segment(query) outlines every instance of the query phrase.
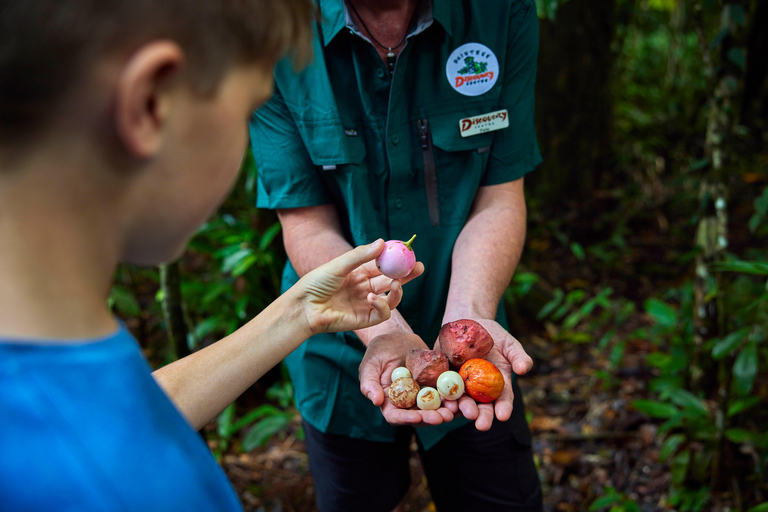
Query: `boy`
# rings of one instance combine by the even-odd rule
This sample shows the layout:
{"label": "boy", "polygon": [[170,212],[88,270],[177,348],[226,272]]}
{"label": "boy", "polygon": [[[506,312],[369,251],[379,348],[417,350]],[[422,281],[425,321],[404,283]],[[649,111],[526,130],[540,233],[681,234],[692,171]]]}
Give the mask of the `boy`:
{"label": "boy", "polygon": [[312,12],[308,0],[36,0],[0,0],[0,508],[16,511],[63,510],[239,510],[241,504],[195,430],[205,425],[266,371],[314,333],[365,327],[386,320],[401,298],[400,285],[424,271],[420,263],[406,279],[394,282],[377,273],[372,260],[382,251],[383,241],[359,247],[311,273],[242,329],[214,345],[156,371],[152,377],[135,341],[107,310],[104,302],[117,261],[153,265],[179,256],[193,231],[216,207],[233,184],[246,141],[246,122],[251,112],[271,95],[273,64],[290,48],[299,59],[307,52]]}

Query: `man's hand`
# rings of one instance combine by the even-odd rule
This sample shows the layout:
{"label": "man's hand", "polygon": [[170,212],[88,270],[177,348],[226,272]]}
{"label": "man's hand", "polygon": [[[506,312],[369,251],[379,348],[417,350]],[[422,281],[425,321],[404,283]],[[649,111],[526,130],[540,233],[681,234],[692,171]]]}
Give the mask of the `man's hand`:
{"label": "man's hand", "polygon": [[389,399],[389,388],[391,384],[391,374],[394,369],[405,364],[405,358],[412,347],[428,348],[418,335],[405,333],[395,333],[377,336],[369,343],[363,359],[359,367],[361,391],[375,405],[379,406],[387,422],[393,425],[411,425],[416,426],[435,425],[452,420],[458,409],[456,401],[443,401],[443,405],[437,410],[400,409],[394,406]]}
{"label": "man's hand", "polygon": [[[501,395],[492,403],[478,403],[467,394],[463,395],[458,401],[458,407],[462,414],[469,419],[474,420],[477,429],[483,431],[490,429],[494,416],[500,421],[506,421],[510,418],[512,411],[514,394],[512,390],[512,372],[518,375],[523,375],[531,369],[533,362],[531,358],[525,351],[519,341],[512,336],[495,321],[481,318],[464,317],[478,322],[490,333],[494,340],[494,346],[489,354],[483,358],[492,362],[501,372],[504,378],[505,385]],[[435,350],[440,350],[439,341],[435,345]]]}
{"label": "man's hand", "polygon": [[333,332],[355,330],[378,324],[390,318],[391,312],[399,303],[402,297],[402,285],[420,275],[424,270],[423,264],[417,263],[410,275],[402,279],[394,280],[380,274],[373,261],[384,249],[384,241],[380,239],[370,245],[360,246],[344,254],[308,273],[292,288],[305,313],[307,324],[308,336],[322,332]]}

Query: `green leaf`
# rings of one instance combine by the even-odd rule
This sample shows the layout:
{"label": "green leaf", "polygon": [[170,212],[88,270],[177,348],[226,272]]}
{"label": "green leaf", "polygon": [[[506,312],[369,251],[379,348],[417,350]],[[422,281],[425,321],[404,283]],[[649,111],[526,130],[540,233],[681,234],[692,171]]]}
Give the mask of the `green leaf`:
{"label": "green leaf", "polygon": [[640,412],[655,418],[669,418],[679,413],[679,411],[674,405],[647,399],[640,399],[632,401],[632,406]]}
{"label": "green leaf", "polygon": [[728,417],[731,417],[755,406],[760,402],[760,398],[755,396],[751,396],[744,398],[740,398],[732,402],[728,409],[727,414]]}
{"label": "green leaf", "polygon": [[622,505],[624,512],[641,512],[641,510],[639,506],[636,502],[625,500],[622,504]]}
{"label": "green leaf", "polygon": [[659,453],[659,461],[663,462],[675,453],[681,445],[686,439],[685,435],[681,434],[673,434],[668,437]]}
{"label": "green leaf", "polygon": [[750,232],[755,233],[766,216],[768,216],[768,186],[764,188],[761,196],[754,200],[755,213],[749,221]]}
{"label": "green leaf", "polygon": [[677,324],[677,312],[673,307],[662,301],[657,299],[647,299],[644,304],[647,313],[660,325],[666,327],[671,327]]}
{"label": "green leaf", "polygon": [[727,15],[730,20],[739,27],[745,27],[747,18],[746,13],[742,6],[734,3],[731,3],[726,6],[727,11],[728,9]]}
{"label": "green leaf", "polygon": [[721,43],[730,32],[731,31],[727,28],[723,28],[713,39],[710,43],[710,49],[713,49]]}
{"label": "green leaf", "polygon": [[746,51],[742,48],[738,47],[734,47],[729,50],[728,55],[729,60],[742,70],[746,69]]}
{"label": "green leaf", "polygon": [[266,250],[271,244],[274,239],[281,229],[281,225],[278,221],[269,227],[264,233],[261,238],[258,246],[261,251]]}
{"label": "green leaf", "polygon": [[626,344],[626,340],[623,340],[614,346],[611,352],[610,359],[611,366],[614,368],[618,368],[622,361],[623,363]]}
{"label": "green leaf", "polygon": [[678,389],[673,391],[670,396],[673,402],[687,411],[690,411],[697,415],[704,416],[708,416],[709,412],[704,403],[701,399],[689,391],[682,389]]}
{"label": "green leaf", "polygon": [[749,328],[743,328],[729,334],[724,338],[715,344],[712,350],[712,357],[716,360],[720,360],[737,348],[749,333]]}
{"label": "green leaf", "polygon": [[209,334],[213,332],[221,329],[224,322],[224,318],[217,316],[213,316],[204,320],[198,324],[193,328],[193,336],[198,340],[202,339]]}
{"label": "green leaf", "polygon": [[245,437],[242,446],[244,451],[249,452],[257,447],[264,446],[272,436],[281,431],[290,424],[290,416],[286,415],[276,415],[265,418],[253,426]]}
{"label": "green leaf", "polygon": [[222,272],[227,273],[231,272],[234,267],[238,265],[241,261],[249,256],[253,256],[253,251],[249,248],[242,248],[244,249],[239,249],[225,258],[222,264]]}
{"label": "green leaf", "polygon": [[708,166],[710,162],[711,161],[707,158],[703,158],[695,161],[691,163],[689,167],[689,171],[694,171],[702,169]]}
{"label": "green leaf", "polygon": [[763,502],[765,503],[758,504],[758,505],[747,510],[747,512],[768,512],[768,502]]}
{"label": "green leaf", "polygon": [[282,414],[282,410],[270,404],[264,404],[248,412],[233,424],[231,430],[234,432],[246,427],[251,424],[260,419],[266,417]]}
{"label": "green leaf", "polygon": [[673,359],[671,355],[661,352],[653,352],[647,356],[646,361],[651,366],[658,368],[663,369],[667,367],[672,363]]}
{"label": "green leaf", "polygon": [[735,261],[714,262],[709,265],[710,270],[715,271],[736,272],[754,275],[763,275],[768,276],[768,263],[735,260]]}
{"label": "green leaf", "polygon": [[727,429],[724,433],[726,438],[733,442],[739,444],[746,443],[763,444],[765,436],[755,432],[739,428],[733,428],[731,429]]}
{"label": "green leaf", "polygon": [[232,426],[232,422],[234,417],[236,406],[234,402],[221,413],[219,415],[217,419],[217,432],[219,436],[225,439],[229,437],[233,431]]}
{"label": "green leaf", "polygon": [[685,480],[690,462],[691,454],[689,450],[684,450],[675,456],[672,461],[671,468],[671,473],[672,481],[676,486],[680,486]]}
{"label": "green leaf", "polygon": [[121,286],[117,285],[112,287],[108,301],[110,308],[113,307],[122,315],[132,317],[139,316],[141,313],[141,309],[138,301],[131,290]]}
{"label": "green leaf", "polygon": [[589,508],[590,511],[597,511],[601,509],[612,505],[620,502],[621,500],[619,495],[614,494],[600,497],[591,504]]}
{"label": "green leaf", "polygon": [[560,288],[554,290],[553,298],[546,304],[542,308],[537,315],[537,319],[541,320],[547,317],[559,306],[562,301],[564,297],[564,293]]}
{"label": "green leaf", "polygon": [[210,288],[201,299],[200,303],[203,307],[211,303],[221,295],[231,290],[233,286],[228,282],[224,281],[220,281],[211,286]]}
{"label": "green leaf", "polygon": [[758,359],[757,344],[749,341],[739,353],[734,363],[733,370],[734,381],[733,382],[736,393],[740,396],[746,396],[752,389],[758,368]]}
{"label": "green leaf", "polygon": [[585,258],[585,252],[581,244],[577,243],[578,242],[574,242],[570,244],[570,248],[575,257],[582,262]]}
{"label": "green leaf", "polygon": [[676,4],[676,0],[648,0],[648,7],[655,10],[665,11],[669,12],[673,11]]}
{"label": "green leaf", "polygon": [[249,254],[238,262],[232,269],[231,273],[234,278],[243,274],[256,262],[258,258],[255,254]]}

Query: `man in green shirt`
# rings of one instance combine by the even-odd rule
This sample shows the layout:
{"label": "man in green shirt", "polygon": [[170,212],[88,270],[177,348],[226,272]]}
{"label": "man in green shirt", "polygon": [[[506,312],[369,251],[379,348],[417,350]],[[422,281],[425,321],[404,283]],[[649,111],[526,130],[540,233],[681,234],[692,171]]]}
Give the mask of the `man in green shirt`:
{"label": "man in green shirt", "polygon": [[[286,359],[307,433],[307,446],[320,510],[393,510],[409,487],[408,457],[413,425],[433,498],[439,510],[541,510],[541,496],[520,394],[513,375],[526,373],[533,363],[518,341],[508,333],[501,298],[512,276],[524,244],[526,212],[522,177],[541,162],[534,129],[534,86],[538,45],[538,23],[533,0],[474,2],[467,0],[318,0],[321,18],[316,27],[314,63],[297,75],[286,62],[275,69],[275,97],[254,115],[251,125],[252,148],[259,170],[259,207],[277,209],[289,258],[283,277],[284,290],[307,272],[349,248],[378,238],[406,240],[417,233],[414,250],[427,269],[389,320],[376,328],[312,338]],[[495,404],[476,404],[469,396],[433,411],[396,409],[386,395],[392,368],[402,365],[411,347],[433,347],[441,324],[463,318],[478,320],[494,335],[495,348],[488,357],[504,373],[507,385]]]}

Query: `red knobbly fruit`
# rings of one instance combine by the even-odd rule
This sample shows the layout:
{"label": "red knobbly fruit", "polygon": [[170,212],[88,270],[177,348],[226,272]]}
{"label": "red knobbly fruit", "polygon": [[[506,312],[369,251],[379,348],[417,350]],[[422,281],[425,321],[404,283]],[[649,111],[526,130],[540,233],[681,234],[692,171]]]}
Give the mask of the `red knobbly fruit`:
{"label": "red knobbly fruit", "polygon": [[392,279],[400,279],[409,275],[413,269],[416,261],[414,252],[411,245],[416,236],[415,234],[408,242],[403,242],[399,240],[390,240],[385,242],[384,249],[376,260],[376,265],[382,274]]}
{"label": "red knobbly fruit", "polygon": [[494,345],[494,341],[492,337],[484,327],[476,321],[468,319],[463,319],[444,324],[439,333],[439,339],[440,347],[454,367],[459,367],[469,359],[485,357],[490,352]]}
{"label": "red knobbly fruit", "polygon": [[439,351],[420,348],[412,348],[406,357],[406,366],[411,373],[413,379],[422,386],[436,387],[437,378],[444,372],[449,370],[449,363],[445,354]]}

